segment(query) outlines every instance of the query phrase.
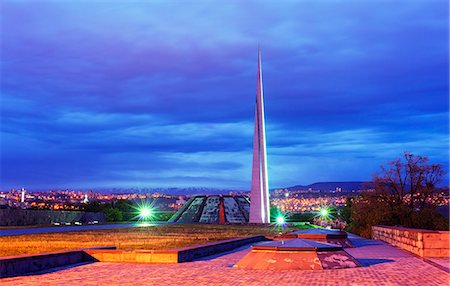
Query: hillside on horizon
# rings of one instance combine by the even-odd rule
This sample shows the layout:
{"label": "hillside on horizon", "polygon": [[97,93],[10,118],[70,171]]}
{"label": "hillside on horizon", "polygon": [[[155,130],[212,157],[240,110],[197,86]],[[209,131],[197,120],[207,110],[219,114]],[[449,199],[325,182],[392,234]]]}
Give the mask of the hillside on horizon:
{"label": "hillside on horizon", "polygon": [[[108,189],[96,190],[103,193],[107,192],[120,193],[122,192],[127,193],[133,192],[142,193],[150,193],[154,192],[163,193],[169,195],[212,195],[227,194],[231,192],[250,192],[250,189],[246,190],[230,189],[226,188],[200,187],[168,187],[166,188],[121,188],[106,190]],[[350,181],[348,182],[318,182],[307,185],[297,185],[286,187],[271,188],[270,191],[282,189],[286,189],[290,191],[299,190],[306,190],[310,188],[315,191],[319,190],[324,191],[333,191],[337,188],[341,188],[344,191],[360,190],[364,187],[371,186],[373,182],[363,181]]]}
{"label": "hillside on horizon", "polygon": [[306,190],[310,188],[313,190],[320,190],[325,191],[336,190],[336,188],[340,188],[344,191],[358,190],[371,188],[373,186],[373,182],[367,181],[350,181],[348,182],[317,182],[312,184],[306,185],[298,185],[282,188],[276,188],[279,189],[286,189],[290,191],[299,190]]}

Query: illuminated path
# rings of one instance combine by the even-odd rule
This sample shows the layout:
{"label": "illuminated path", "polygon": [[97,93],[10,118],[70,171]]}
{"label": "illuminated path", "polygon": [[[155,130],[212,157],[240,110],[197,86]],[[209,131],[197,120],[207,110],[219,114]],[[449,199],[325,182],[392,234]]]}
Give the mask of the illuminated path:
{"label": "illuminated path", "polygon": [[[70,226],[58,226],[44,227],[28,228],[6,229],[0,229],[0,236],[8,236],[30,234],[47,233],[62,232],[77,231],[106,229],[123,228],[139,227],[144,225],[141,223],[126,223],[122,224],[110,224],[92,225]],[[154,226],[168,223],[164,222],[153,222],[151,223],[145,223],[144,226]]]}
{"label": "illuminated path", "polygon": [[114,263],[93,263],[45,274],[2,279],[0,284],[17,286],[26,285],[140,285],[281,285],[392,285],[449,285],[449,274],[442,270],[425,262],[409,253],[395,248],[382,242],[360,238],[352,235],[350,238],[356,247],[345,249],[351,254],[365,267],[356,268],[318,271],[278,271],[237,269],[231,267],[250,250],[247,247],[225,255],[189,263],[175,264],[136,264]]}

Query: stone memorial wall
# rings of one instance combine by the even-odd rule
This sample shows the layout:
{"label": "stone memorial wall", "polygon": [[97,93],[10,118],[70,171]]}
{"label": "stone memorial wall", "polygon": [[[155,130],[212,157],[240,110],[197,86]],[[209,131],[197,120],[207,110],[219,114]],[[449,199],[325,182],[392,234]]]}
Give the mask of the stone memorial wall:
{"label": "stone memorial wall", "polygon": [[406,250],[422,257],[449,257],[449,243],[450,232],[446,231],[440,231],[417,229],[399,227],[385,226],[372,226],[372,238],[375,239],[381,240],[399,248]]}

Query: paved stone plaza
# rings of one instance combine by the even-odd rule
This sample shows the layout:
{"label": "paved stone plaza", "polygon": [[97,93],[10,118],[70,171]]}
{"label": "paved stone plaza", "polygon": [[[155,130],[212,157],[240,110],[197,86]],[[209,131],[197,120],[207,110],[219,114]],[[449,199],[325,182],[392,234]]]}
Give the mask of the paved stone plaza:
{"label": "paved stone plaza", "polygon": [[[234,252],[189,263],[175,264],[152,264],[96,263],[79,266],[44,274],[2,279],[1,286],[12,285],[109,285],[224,285],[305,285],[309,286],[318,285],[418,285],[449,285],[450,275],[445,271],[407,252],[403,251],[379,241],[364,239],[351,235],[350,238],[356,247],[345,249],[361,263],[363,267],[347,269],[314,271],[301,271],[281,270],[275,271],[261,270],[238,269],[231,267],[249,251],[249,247],[242,248]],[[439,264],[449,266],[440,258]]]}

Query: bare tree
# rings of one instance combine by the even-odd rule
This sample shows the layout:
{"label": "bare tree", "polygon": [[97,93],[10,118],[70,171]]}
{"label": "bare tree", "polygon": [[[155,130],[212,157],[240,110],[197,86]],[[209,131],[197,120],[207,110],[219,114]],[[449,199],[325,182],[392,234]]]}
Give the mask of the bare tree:
{"label": "bare tree", "polygon": [[[381,168],[380,172],[374,176],[374,190],[370,192],[365,192],[359,197],[354,200],[351,206],[349,224],[347,229],[358,234],[366,237],[370,237],[372,225],[401,225],[405,227],[444,230],[448,230],[449,226],[448,218],[444,217],[437,211],[435,207],[442,203],[442,197],[436,194],[445,188],[438,189],[438,185],[442,180],[445,174],[442,164],[431,164],[426,157],[417,156],[405,151],[402,157],[390,162]],[[444,190],[448,192],[448,188]]]}
{"label": "bare tree", "polygon": [[405,152],[402,159],[397,159],[388,163],[387,167],[381,166],[381,173],[374,176],[375,188],[375,193],[381,200],[389,203],[393,208],[404,204],[408,205],[411,210],[420,210],[427,206],[427,204],[432,203],[432,197],[436,190],[436,185],[441,182],[445,174],[442,164],[430,164],[428,158],[413,154],[409,152]]}

